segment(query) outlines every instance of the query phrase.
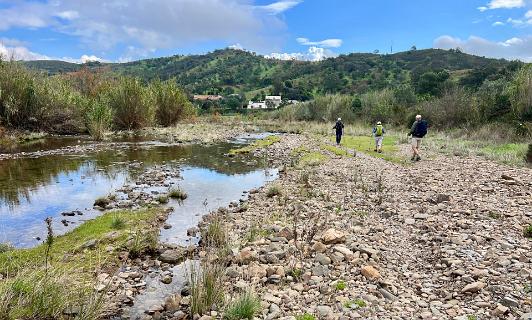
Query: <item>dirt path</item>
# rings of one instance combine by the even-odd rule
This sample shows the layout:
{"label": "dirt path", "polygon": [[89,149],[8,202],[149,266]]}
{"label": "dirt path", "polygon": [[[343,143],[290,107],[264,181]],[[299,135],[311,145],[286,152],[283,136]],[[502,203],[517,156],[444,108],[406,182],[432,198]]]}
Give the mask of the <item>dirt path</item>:
{"label": "dirt path", "polygon": [[402,166],[360,154],[356,158],[332,156],[325,162],[315,167],[300,167],[295,164],[291,151],[301,146],[318,151],[320,143],[297,135],[289,135],[266,151],[277,163],[283,163],[288,167],[277,182],[282,194],[268,197],[268,187],[252,195],[244,212],[235,211],[229,219],[234,241],[240,248],[228,273],[230,278],[226,284],[235,293],[252,286],[262,298],[265,308],[263,319],[291,318],[307,313],[329,319],[492,319],[496,318],[519,319],[532,310],[532,241],[523,236],[523,228],[532,222],[532,169],[513,168],[478,159],[436,156],[410,166]]}

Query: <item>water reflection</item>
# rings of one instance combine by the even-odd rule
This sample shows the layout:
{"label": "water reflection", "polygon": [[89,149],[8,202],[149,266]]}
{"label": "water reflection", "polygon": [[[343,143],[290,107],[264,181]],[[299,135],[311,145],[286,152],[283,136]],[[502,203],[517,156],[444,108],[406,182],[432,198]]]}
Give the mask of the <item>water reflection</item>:
{"label": "water reflection", "polygon": [[[219,189],[236,200],[243,189],[234,185],[246,187],[255,185],[251,182],[263,183],[263,162],[249,157],[239,157],[231,158],[224,156],[235,144],[225,143],[208,146],[194,145],[184,146],[150,142],[126,144],[117,148],[81,156],[50,156],[35,158],[23,158],[0,161],[0,242],[10,242],[20,247],[28,247],[37,244],[35,237],[43,237],[43,219],[48,216],[55,217],[55,227],[59,234],[70,229],[60,224],[61,212],[79,210],[83,212],[82,219],[91,219],[99,213],[91,209],[94,199],[109,193],[136,177],[145,168],[164,163],[170,163],[177,169],[184,167],[182,186],[192,198],[196,194],[208,195]],[[205,196],[199,196],[187,202],[191,203]],[[211,205],[217,205],[215,198]],[[84,220],[78,220],[77,225]]]}

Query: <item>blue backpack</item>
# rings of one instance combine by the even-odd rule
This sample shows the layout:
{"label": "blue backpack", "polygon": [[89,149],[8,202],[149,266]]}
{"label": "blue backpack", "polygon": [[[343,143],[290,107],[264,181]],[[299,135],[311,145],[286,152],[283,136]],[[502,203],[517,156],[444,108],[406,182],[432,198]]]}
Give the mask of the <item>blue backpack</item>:
{"label": "blue backpack", "polygon": [[415,129],[414,136],[422,138],[427,134],[428,130],[428,124],[425,120],[421,120],[417,125]]}

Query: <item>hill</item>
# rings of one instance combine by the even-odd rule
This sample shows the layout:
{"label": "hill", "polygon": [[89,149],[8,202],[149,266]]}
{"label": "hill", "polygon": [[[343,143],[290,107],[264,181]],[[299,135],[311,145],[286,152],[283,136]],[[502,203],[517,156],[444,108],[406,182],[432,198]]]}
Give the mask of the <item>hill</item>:
{"label": "hill", "polygon": [[386,55],[363,53],[354,53],[318,62],[275,60],[241,50],[224,49],[201,55],[176,56],[142,60],[126,63],[92,63],[81,65],[58,61],[37,61],[25,62],[29,67],[46,71],[52,75],[75,71],[84,67],[95,68],[105,67],[118,74],[135,76],[147,81],[157,78],[166,79],[175,78],[178,84],[190,93],[201,94],[224,94],[241,93],[250,98],[270,93],[279,93],[290,99],[305,100],[315,95],[327,93],[360,93],[413,82],[425,73],[445,71],[452,78],[460,78],[470,75],[473,70],[474,81],[481,82],[488,77],[511,65],[509,61],[475,56],[463,53],[457,50],[441,50],[437,49],[415,50]]}

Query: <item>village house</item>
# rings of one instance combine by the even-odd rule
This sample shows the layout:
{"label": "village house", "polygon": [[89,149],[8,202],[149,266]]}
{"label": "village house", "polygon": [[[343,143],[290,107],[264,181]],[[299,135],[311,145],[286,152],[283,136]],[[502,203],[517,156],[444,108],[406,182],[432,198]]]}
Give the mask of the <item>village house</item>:
{"label": "village house", "polygon": [[280,96],[266,96],[264,101],[252,101],[250,100],[247,106],[248,109],[265,109],[278,108],[282,103],[282,97]]}
{"label": "village house", "polygon": [[198,101],[219,101],[223,99],[223,96],[219,95],[194,95],[193,98],[193,100]]}

